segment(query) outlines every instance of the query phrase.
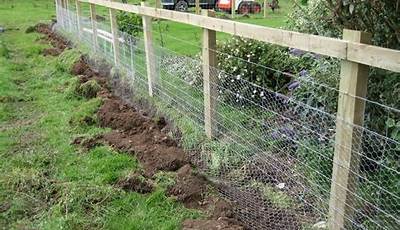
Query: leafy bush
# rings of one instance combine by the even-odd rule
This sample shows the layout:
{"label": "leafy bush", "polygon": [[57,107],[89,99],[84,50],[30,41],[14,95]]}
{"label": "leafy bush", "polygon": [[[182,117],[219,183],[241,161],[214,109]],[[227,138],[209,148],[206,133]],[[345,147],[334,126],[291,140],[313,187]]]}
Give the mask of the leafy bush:
{"label": "leafy bush", "polygon": [[125,12],[120,12],[117,16],[117,21],[119,29],[124,32],[130,35],[135,36],[136,36],[141,33],[142,29],[142,17],[136,14],[129,13]]}
{"label": "leafy bush", "polygon": [[[321,87],[311,90],[307,86],[315,87],[315,84],[326,81],[335,86],[338,84],[338,78],[332,78],[331,75],[338,75],[337,63],[329,61],[317,55],[308,53],[298,50],[285,48],[278,46],[241,38],[235,37],[224,43],[218,44],[218,68],[223,71],[219,76],[219,85],[228,90],[230,94],[234,93],[242,97],[251,98],[255,103],[259,103],[262,98],[265,98],[265,94],[258,92],[258,88],[243,82],[250,82],[262,87],[281,94],[291,95],[304,102],[317,107],[323,107],[330,111],[335,110],[334,92],[327,93],[327,90]],[[225,95],[220,91],[221,96],[228,100],[233,95]],[[316,89],[321,92],[315,97]],[[292,88],[297,83],[298,87]]]}

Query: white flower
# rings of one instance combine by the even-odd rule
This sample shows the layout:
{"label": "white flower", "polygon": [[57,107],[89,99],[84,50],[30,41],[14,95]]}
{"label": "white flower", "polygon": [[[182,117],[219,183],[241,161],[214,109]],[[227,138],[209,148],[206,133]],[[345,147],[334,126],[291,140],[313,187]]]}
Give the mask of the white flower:
{"label": "white flower", "polygon": [[285,187],[285,183],[279,183],[277,186],[277,188],[282,189]]}

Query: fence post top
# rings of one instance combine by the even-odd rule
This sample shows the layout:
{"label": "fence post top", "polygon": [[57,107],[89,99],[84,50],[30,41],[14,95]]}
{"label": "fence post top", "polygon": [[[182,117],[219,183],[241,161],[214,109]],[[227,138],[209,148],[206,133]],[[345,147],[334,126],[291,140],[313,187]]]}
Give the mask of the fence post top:
{"label": "fence post top", "polygon": [[358,42],[368,44],[370,44],[372,38],[372,34],[368,32],[361,31],[348,29],[343,29],[343,37],[342,35],[343,40]]}

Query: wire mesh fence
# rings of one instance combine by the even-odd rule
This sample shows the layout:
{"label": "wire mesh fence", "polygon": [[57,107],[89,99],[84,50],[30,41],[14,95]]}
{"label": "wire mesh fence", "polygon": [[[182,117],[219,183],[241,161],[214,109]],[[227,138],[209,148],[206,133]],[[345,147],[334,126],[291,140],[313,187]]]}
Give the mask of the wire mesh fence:
{"label": "wire mesh fence", "polygon": [[[336,113],[312,101],[313,91],[306,97],[267,88],[243,79],[241,75],[230,74],[216,67],[208,67],[215,82],[204,82],[202,69],[204,65],[200,59],[185,57],[156,44],[150,58],[156,66],[157,79],[154,97],[148,97],[148,87],[146,55],[142,30],[137,37],[118,31],[118,66],[114,65],[114,52],[110,27],[107,21],[99,22],[87,17],[78,18],[83,32],[79,31],[77,14],[72,9],[61,9],[57,12],[60,19],[56,26],[57,30],[80,45],[86,46],[94,60],[101,59],[114,66],[116,85],[128,89],[131,100],[146,99],[154,105],[164,114],[172,119],[180,129],[184,130],[183,145],[191,154],[193,162],[213,183],[222,196],[234,203],[236,217],[249,229],[302,229],[327,228],[330,215],[341,215],[345,221],[345,229],[397,229],[400,224],[400,152],[399,133],[389,133],[384,130],[375,130],[368,126],[358,126],[338,118]],[[399,110],[364,98],[357,97],[315,81],[302,74],[295,75],[240,59],[255,68],[264,68],[277,73],[288,75],[295,80],[285,86],[290,91],[305,85],[312,85],[308,89],[323,91],[335,98],[348,97],[367,105],[386,112],[395,126],[400,122]],[[215,140],[207,140],[204,136],[204,97],[211,97],[217,104],[212,118]],[[350,181],[347,187],[337,183],[331,177],[336,171],[347,172]],[[342,150],[351,151],[352,159],[334,158],[335,152]],[[217,93],[212,95],[203,94],[204,84],[210,84]],[[337,140],[337,130],[341,130],[342,139],[352,140],[352,146]],[[333,188],[345,192],[347,198],[333,196]],[[332,209],[332,202],[343,202],[346,209]],[[342,224],[333,222],[329,226],[333,228]],[[93,26],[97,27],[97,36],[95,39]]]}

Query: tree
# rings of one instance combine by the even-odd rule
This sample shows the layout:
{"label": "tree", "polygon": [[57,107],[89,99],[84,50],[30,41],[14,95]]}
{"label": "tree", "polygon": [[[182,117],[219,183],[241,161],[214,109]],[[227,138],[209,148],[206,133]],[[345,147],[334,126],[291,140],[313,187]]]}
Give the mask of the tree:
{"label": "tree", "polygon": [[327,6],[331,13],[332,21],[336,24],[345,28],[370,32],[373,36],[374,43],[378,45],[390,48],[400,49],[400,0],[326,0]]}

